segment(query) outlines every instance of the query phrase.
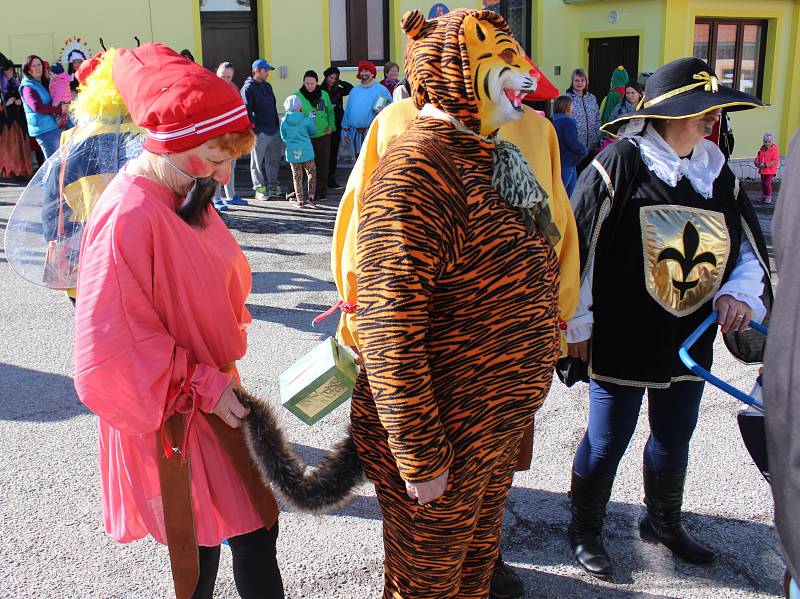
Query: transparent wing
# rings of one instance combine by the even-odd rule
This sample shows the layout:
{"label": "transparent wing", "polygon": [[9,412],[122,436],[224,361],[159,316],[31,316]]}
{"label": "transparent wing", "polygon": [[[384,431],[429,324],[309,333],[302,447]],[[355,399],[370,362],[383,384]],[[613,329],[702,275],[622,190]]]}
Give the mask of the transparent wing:
{"label": "transparent wing", "polygon": [[69,130],[62,137],[62,144],[37,172],[20,196],[7,225],[5,239],[6,258],[15,272],[29,282],[54,289],[68,289],[76,287],[80,245],[83,229],[92,209],[101,198],[103,191],[123,165],[141,153],[144,138],[142,130],[127,123],[107,123],[92,121]]}

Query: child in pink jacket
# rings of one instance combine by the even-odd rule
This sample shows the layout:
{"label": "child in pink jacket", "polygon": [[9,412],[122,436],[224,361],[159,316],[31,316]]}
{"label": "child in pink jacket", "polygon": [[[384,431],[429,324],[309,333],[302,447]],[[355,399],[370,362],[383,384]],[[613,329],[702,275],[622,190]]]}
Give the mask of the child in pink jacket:
{"label": "child in pink jacket", "polygon": [[762,197],[762,202],[768,204],[772,204],[772,181],[777,172],[780,161],[780,152],[778,147],[774,142],[774,136],[770,133],[765,133],[763,137],[763,144],[756,157],[754,163],[758,169],[761,177]]}
{"label": "child in pink jacket", "polygon": [[[50,65],[50,75],[49,92],[51,96],[51,103],[53,107],[58,107],[65,103],[68,105],[72,100],[72,95],[70,85],[70,76],[64,70],[63,66],[59,62],[55,62]],[[57,117],[59,128],[66,128],[68,118],[66,114],[62,114]]]}

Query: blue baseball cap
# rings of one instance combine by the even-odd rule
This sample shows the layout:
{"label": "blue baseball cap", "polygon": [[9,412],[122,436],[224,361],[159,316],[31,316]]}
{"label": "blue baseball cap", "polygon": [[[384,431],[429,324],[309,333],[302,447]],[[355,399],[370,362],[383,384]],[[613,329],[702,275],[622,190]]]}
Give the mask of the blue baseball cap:
{"label": "blue baseball cap", "polygon": [[268,63],[265,59],[256,59],[252,64],[252,70],[260,69],[273,70],[276,69]]}

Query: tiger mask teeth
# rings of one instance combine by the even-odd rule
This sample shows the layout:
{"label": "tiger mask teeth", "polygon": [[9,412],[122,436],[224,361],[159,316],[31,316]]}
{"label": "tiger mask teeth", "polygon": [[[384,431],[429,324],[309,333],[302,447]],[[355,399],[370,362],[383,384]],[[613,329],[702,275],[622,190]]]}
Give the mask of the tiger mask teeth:
{"label": "tiger mask teeth", "polygon": [[504,92],[509,102],[511,103],[512,107],[515,111],[522,112],[523,110],[522,100],[526,93],[518,90],[508,89],[504,89]]}

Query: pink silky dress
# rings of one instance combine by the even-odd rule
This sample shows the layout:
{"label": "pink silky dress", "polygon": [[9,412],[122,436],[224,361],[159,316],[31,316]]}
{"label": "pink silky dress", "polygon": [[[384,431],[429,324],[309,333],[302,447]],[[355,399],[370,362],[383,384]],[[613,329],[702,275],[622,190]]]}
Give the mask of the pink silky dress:
{"label": "pink silky dress", "polygon": [[[175,213],[182,198],[152,180],[122,171],[116,176],[100,198],[87,223],[82,241],[76,311],[75,360],[75,386],[80,400],[99,417],[99,460],[102,483],[102,504],[106,531],[117,541],[129,542],[149,535],[166,544],[157,459],[162,423],[175,412],[211,411],[232,377],[220,371],[246,354],[246,331],[252,319],[244,304],[253,284],[249,264],[230,232],[214,210],[209,207],[206,228],[191,227]],[[232,462],[205,418],[198,414],[189,420],[186,447],[191,465],[191,488],[197,545],[213,547],[226,538],[250,532],[264,526]]]}

